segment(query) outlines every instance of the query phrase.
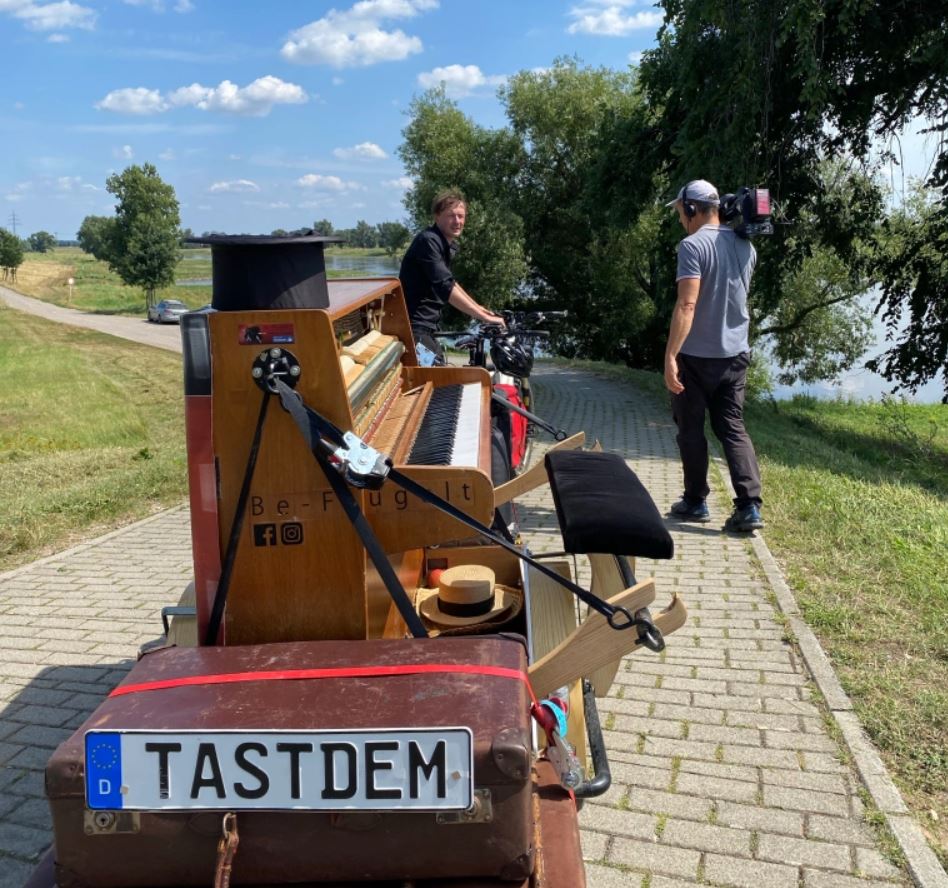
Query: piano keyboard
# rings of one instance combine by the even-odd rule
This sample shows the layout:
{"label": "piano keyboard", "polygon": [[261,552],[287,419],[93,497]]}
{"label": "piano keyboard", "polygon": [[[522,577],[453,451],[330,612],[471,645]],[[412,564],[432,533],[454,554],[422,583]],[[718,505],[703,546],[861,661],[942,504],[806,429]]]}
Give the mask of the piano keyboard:
{"label": "piano keyboard", "polygon": [[432,465],[477,466],[480,435],[479,430],[482,386],[479,382],[454,385],[440,386],[434,389],[416,438],[407,461],[409,465]]}

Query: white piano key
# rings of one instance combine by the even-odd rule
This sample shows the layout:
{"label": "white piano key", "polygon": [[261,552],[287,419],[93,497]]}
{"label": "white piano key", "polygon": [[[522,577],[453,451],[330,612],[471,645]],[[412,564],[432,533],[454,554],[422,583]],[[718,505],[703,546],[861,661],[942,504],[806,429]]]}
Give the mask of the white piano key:
{"label": "white piano key", "polygon": [[462,385],[459,413],[454,432],[454,438],[449,465],[478,467],[482,385],[476,382]]}

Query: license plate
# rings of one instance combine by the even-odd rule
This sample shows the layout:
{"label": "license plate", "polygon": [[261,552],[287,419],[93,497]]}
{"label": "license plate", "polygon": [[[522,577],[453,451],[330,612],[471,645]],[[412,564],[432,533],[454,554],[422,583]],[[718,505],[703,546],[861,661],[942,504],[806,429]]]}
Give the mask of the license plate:
{"label": "license plate", "polygon": [[471,807],[473,791],[472,733],[467,727],[339,731],[90,731],[85,734],[86,799],[89,809],[124,810],[251,809],[280,810],[462,810]]}

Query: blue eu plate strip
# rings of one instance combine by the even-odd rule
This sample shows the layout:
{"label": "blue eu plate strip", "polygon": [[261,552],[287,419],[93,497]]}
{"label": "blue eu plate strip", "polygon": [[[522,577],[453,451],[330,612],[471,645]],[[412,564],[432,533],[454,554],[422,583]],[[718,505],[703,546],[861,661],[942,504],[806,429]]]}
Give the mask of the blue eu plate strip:
{"label": "blue eu plate strip", "polygon": [[121,791],[122,777],[121,734],[114,732],[90,732],[85,735],[86,767],[86,792],[88,806],[93,809],[121,809],[123,800]]}

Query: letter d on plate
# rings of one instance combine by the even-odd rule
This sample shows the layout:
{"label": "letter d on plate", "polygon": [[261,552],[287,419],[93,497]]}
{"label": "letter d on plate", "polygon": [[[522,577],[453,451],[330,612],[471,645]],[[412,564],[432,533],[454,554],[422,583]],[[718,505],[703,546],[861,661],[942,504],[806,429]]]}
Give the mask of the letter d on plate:
{"label": "letter d on plate", "polygon": [[86,793],[88,806],[92,809],[121,809],[123,805],[123,797],[121,792],[122,778],[121,734],[113,732],[87,732],[85,736],[86,768]]}

